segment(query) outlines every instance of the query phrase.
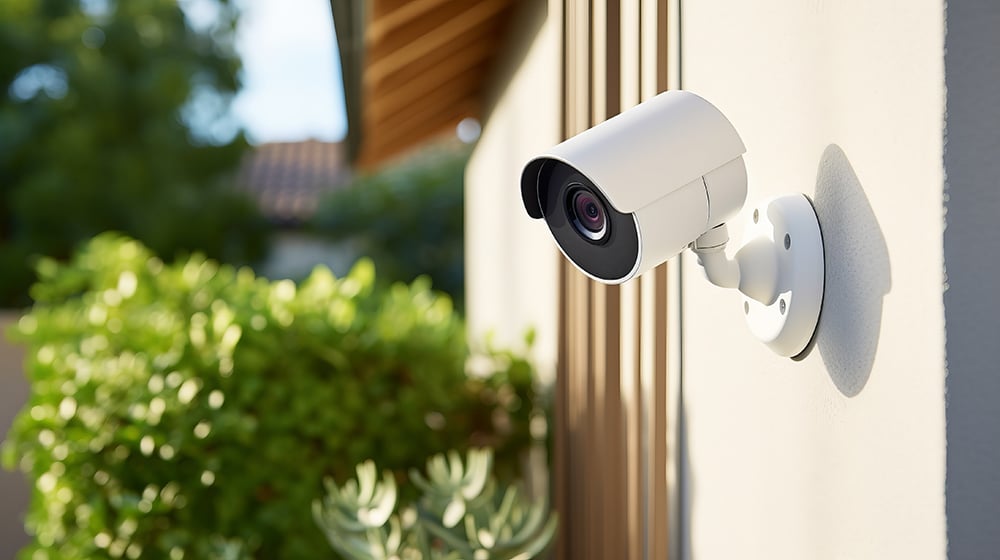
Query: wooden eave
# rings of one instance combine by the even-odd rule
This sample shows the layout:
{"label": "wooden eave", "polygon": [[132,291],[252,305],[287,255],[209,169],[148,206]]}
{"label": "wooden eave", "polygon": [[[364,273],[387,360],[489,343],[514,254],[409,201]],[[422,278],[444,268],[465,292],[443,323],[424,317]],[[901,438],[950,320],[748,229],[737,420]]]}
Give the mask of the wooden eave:
{"label": "wooden eave", "polygon": [[[464,118],[480,116],[485,85],[497,53],[503,46],[509,19],[516,0],[369,0],[364,3],[363,53],[361,57],[359,83],[351,83],[345,73],[345,89],[355,88],[356,96],[348,95],[348,112],[356,115],[353,130],[349,130],[349,143],[357,142],[355,162],[358,167],[371,167],[392,158],[425,141],[454,131],[456,125]],[[338,38],[343,26],[338,24]],[[335,7],[342,0],[333,0]]]}

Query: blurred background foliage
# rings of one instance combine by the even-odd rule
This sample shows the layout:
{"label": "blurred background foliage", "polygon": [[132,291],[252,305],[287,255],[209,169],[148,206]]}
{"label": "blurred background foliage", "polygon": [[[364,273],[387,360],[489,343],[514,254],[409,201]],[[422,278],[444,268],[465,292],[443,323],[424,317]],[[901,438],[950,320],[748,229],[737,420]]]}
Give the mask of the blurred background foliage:
{"label": "blurred background foliage", "polygon": [[[34,497],[25,523],[33,539],[22,558],[313,558],[329,551],[309,509],[326,475],[344,481],[359,462],[373,460],[393,473],[402,490],[401,505],[416,498],[406,474],[434,453],[483,445],[497,450],[493,471],[502,483],[520,476],[524,453],[537,441],[530,429],[545,407],[524,349],[469,348],[458,306],[463,302],[463,176],[470,148],[453,144],[427,150],[363,176],[324,199],[307,230],[364,256],[343,279],[320,267],[301,283],[267,280],[238,265],[261,263],[273,231],[252,201],[234,188],[236,169],[249,147],[228,109],[241,67],[233,45],[238,9],[231,0],[0,0],[0,308],[34,305],[10,333],[27,351],[31,396],[4,444],[4,464],[29,473]],[[210,14],[193,23],[184,10],[194,3]]]}
{"label": "blurred background foliage", "polygon": [[266,250],[265,226],[252,203],[230,189],[234,170],[248,145],[236,126],[226,121],[229,100],[237,90],[239,62],[232,45],[236,11],[228,0],[204,0],[214,11],[213,23],[194,28],[176,0],[2,0],[0,8],[0,238],[0,308],[28,304],[27,290],[32,278],[29,260],[40,254],[65,259],[79,243],[105,230],[123,231],[139,239],[158,254],[170,259],[180,251],[198,250],[231,263],[256,261]]}
{"label": "blurred background foliage", "polygon": [[311,521],[310,503],[321,494],[323,477],[347,480],[357,464],[370,459],[392,472],[405,489],[408,469],[421,468],[428,455],[486,445],[496,450],[494,471],[501,482],[516,479],[540,412],[533,367],[516,352],[488,351],[473,358],[464,339],[464,325],[447,296],[429,290],[426,279],[378,291],[372,262],[361,260],[347,277],[337,278],[321,267],[299,286],[289,280],[272,282],[198,256],[167,265],[135,240],[108,234],[95,238],[66,265],[47,258],[39,263],[40,283],[33,288],[35,306],[10,333],[27,348],[31,398],[13,426],[2,455],[7,468],[18,466],[35,481],[27,525],[34,539],[23,558],[315,558],[325,547],[323,532]]}
{"label": "blurred background foliage", "polygon": [[464,173],[471,149],[467,146],[448,143],[427,148],[378,170],[359,176],[343,188],[333,192],[322,200],[311,224],[313,231],[333,241],[350,243],[357,251],[376,262],[382,286],[397,282],[409,282],[421,275],[429,276],[435,289],[447,292],[460,307],[464,302]]}

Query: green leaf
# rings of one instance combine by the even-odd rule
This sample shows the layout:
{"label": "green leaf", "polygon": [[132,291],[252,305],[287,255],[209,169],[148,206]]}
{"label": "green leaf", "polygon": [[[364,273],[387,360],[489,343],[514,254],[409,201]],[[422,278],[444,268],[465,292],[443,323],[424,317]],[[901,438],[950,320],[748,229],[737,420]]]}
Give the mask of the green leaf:
{"label": "green leaf", "polygon": [[442,521],[445,528],[451,528],[456,526],[462,519],[465,515],[465,501],[459,496],[455,496],[448,504],[443,514]]}

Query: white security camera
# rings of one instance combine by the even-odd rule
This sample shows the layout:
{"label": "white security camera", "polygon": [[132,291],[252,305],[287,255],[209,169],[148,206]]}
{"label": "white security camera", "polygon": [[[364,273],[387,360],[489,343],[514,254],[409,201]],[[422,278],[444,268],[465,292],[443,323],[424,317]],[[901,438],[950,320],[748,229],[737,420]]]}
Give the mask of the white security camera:
{"label": "white security camera", "polygon": [[693,93],[670,90],[560,144],[528,163],[522,175],[522,195],[528,214],[534,218],[544,218],[562,252],[586,275],[604,283],[621,283],[647,271],[675,255],[706,231],[729,220],[743,205],[748,187],[742,155],[746,148],[732,125],[718,109]]}
{"label": "white security camera", "polygon": [[560,144],[526,164],[521,177],[521,193],[529,216],[544,219],[563,254],[581,271],[594,280],[611,284],[623,283],[655,267],[690,245],[713,284],[738,289],[744,294],[744,312],[754,334],[783,356],[796,356],[806,351],[815,331],[823,298],[824,264],[822,237],[813,207],[805,195],[782,196],[754,209],[743,245],[732,257],[726,255],[728,236],[726,225],[743,207],[747,192],[747,175],[742,155],[747,151],[735,128],[713,104],[688,91],[667,91]]}

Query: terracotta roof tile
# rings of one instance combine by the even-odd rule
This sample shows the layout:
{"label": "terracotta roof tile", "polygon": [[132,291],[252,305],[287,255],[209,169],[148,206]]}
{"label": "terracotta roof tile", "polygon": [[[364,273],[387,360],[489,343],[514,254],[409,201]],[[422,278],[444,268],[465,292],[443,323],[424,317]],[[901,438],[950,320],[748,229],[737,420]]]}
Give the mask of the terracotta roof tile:
{"label": "terracotta roof tile", "polygon": [[257,147],[244,158],[238,177],[238,186],[253,196],[266,216],[280,223],[291,224],[300,223],[312,216],[321,197],[325,194],[345,185],[351,176],[342,144],[310,140],[305,142],[263,144]]}

